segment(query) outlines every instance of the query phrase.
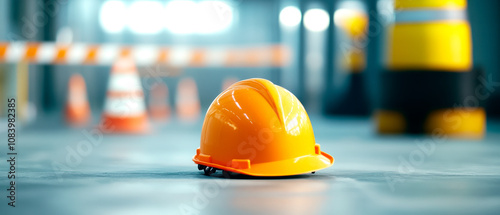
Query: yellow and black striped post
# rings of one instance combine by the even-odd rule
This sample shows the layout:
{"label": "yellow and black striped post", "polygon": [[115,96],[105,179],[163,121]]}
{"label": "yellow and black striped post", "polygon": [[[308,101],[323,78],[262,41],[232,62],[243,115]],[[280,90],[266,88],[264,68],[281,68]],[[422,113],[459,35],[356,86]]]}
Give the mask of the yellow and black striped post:
{"label": "yellow and black striped post", "polygon": [[380,107],[375,114],[376,124],[378,132],[382,134],[420,133],[445,135],[454,137],[481,138],[484,134],[486,118],[484,110],[474,97],[475,89],[479,72],[472,68],[472,55],[471,32],[466,13],[467,7],[467,0],[395,0],[395,22],[388,28],[385,69],[381,78],[381,92]]}
{"label": "yellow and black striped post", "polygon": [[327,114],[344,115],[369,115],[371,112],[365,85],[366,53],[366,44],[367,36],[366,32],[368,27],[369,18],[364,6],[361,1],[344,1],[339,3],[338,8],[335,12],[334,17],[334,21],[336,29],[335,43],[337,46],[335,56],[335,60],[336,68],[332,71],[334,74],[332,83],[334,92],[329,96],[334,97],[338,94],[338,99],[333,98],[329,99],[334,101],[326,107]]}

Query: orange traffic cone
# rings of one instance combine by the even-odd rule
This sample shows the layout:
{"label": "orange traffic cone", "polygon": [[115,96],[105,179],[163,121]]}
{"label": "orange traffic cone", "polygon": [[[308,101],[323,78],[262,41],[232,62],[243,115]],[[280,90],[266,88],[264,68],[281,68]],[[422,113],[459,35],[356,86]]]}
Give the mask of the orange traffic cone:
{"label": "orange traffic cone", "polygon": [[176,111],[179,119],[187,121],[193,121],[198,119],[200,115],[200,104],[196,82],[191,78],[187,78],[180,81],[178,85],[177,91],[176,102]]}
{"label": "orange traffic cone", "polygon": [[152,86],[150,95],[149,100],[149,111],[150,115],[153,120],[162,121],[167,121],[170,116],[171,111],[170,109],[170,105],[168,100],[169,96],[168,89],[167,85],[163,83],[157,83]]}
{"label": "orange traffic cone", "polygon": [[78,74],[74,74],[69,81],[68,90],[68,94],[67,103],[65,109],[65,114],[66,120],[70,125],[75,126],[83,126],[89,122],[90,117],[91,113],[88,101],[87,96],[85,81],[82,76]]}
{"label": "orange traffic cone", "polygon": [[222,90],[220,91],[223,91],[230,87],[233,84],[239,81],[238,80],[238,79],[231,77],[230,78],[226,78],[223,82],[222,86]]}
{"label": "orange traffic cone", "polygon": [[127,58],[122,58],[113,65],[109,80],[106,100],[101,124],[100,126],[104,133],[143,133],[149,131],[149,125],[145,108],[145,104],[144,95],[138,72],[133,61]]}

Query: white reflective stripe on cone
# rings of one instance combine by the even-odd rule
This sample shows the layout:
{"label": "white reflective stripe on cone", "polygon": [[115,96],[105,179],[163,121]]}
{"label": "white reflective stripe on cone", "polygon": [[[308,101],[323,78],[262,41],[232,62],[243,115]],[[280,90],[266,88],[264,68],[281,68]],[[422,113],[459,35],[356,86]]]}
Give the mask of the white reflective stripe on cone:
{"label": "white reflective stripe on cone", "polygon": [[176,100],[177,103],[187,104],[187,103],[191,104],[195,104],[198,103],[198,98],[193,96],[189,97],[180,97],[177,99]]}
{"label": "white reflective stripe on cone", "polygon": [[73,105],[77,105],[77,106],[81,105],[85,105],[87,101],[87,96],[85,91],[79,90],[73,90],[71,91],[70,91],[68,96],[69,104]]}
{"label": "white reflective stripe on cone", "polygon": [[132,96],[114,98],[109,96],[106,101],[104,110],[105,114],[109,116],[122,117],[131,117],[143,115],[145,112],[144,97],[137,95],[133,96]]}
{"label": "white reflective stripe on cone", "polygon": [[111,73],[109,89],[109,91],[118,92],[127,92],[142,91],[142,87],[139,76],[138,77],[137,73],[133,73],[115,74]]}
{"label": "white reflective stripe on cone", "polygon": [[434,10],[399,10],[395,11],[395,23],[414,23],[422,22],[445,21],[458,21],[467,20],[466,11],[461,9],[438,9]]}

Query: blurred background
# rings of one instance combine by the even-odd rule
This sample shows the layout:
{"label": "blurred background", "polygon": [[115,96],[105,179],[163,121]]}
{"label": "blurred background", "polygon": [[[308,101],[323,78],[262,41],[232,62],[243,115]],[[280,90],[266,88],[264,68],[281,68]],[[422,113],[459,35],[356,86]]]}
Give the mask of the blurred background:
{"label": "blurred background", "polygon": [[[0,134],[7,134],[7,98],[16,97],[18,172],[16,182],[19,207],[8,210],[4,201],[0,206],[2,214],[176,214],[187,206],[194,206],[196,214],[424,214],[460,214],[464,213],[499,214],[500,208],[500,144],[500,43],[500,1],[492,0],[269,0],[0,0]],[[316,142],[321,144],[321,150],[335,157],[334,165],[315,174],[275,178],[242,177],[237,180],[222,180],[222,174],[205,177],[191,160],[199,145],[205,111],[221,92],[237,81],[249,78],[264,78],[289,90],[302,102],[312,122]],[[108,120],[117,127],[110,136],[100,123]],[[0,160],[8,160],[7,145],[0,146]],[[0,169],[6,174],[10,167],[8,162],[0,162]],[[1,186],[10,185],[6,177],[0,177]],[[116,104],[128,101],[127,110]]]}
{"label": "blurred background", "polygon": [[[351,84],[363,91],[362,105],[368,109],[357,112],[366,117],[377,106],[379,76],[383,63],[385,27],[392,21],[393,11],[391,1],[387,0],[346,1],[308,0],[299,1],[287,0],[181,1],[122,1],[52,0],[42,1],[20,0],[0,0],[0,42],[14,45],[15,42],[44,42],[52,44],[79,44],[92,45],[104,49],[108,47],[119,48],[135,46],[157,48],[166,47],[178,51],[172,61],[158,65],[155,61],[146,61],[138,66],[143,79],[151,76],[158,77],[169,86],[171,104],[175,104],[176,87],[179,80],[185,77],[192,77],[197,84],[201,106],[205,109],[220,92],[225,79],[240,80],[253,77],[265,78],[293,92],[311,113],[345,113],[341,111],[327,111],[341,102],[339,98],[346,94]],[[1,113],[5,114],[5,103],[7,95],[17,95],[26,100],[26,109],[41,115],[62,110],[66,101],[67,85],[70,76],[75,73],[81,74],[87,83],[89,103],[94,111],[102,111],[109,74],[112,62],[90,63],[78,62],[36,63],[43,60],[39,50],[36,59],[31,62],[24,63],[21,57],[14,59],[5,58],[0,65],[1,100]],[[469,1],[468,15],[472,29],[474,65],[479,65],[496,80],[500,79],[499,44],[498,1]],[[341,55],[347,52],[345,46],[354,46],[343,39],[341,21],[347,8],[363,11],[368,19],[366,37],[360,46],[366,54],[366,65],[361,69],[365,74],[361,82],[350,82],[348,77],[339,71],[343,70]],[[220,53],[231,49],[242,49],[242,60],[231,65],[205,62],[199,65],[188,61],[196,48],[207,48],[211,50],[205,53],[207,59],[220,58]],[[279,47],[280,59],[273,62],[260,59],[252,59],[252,49]],[[499,116],[500,90],[487,99],[488,116]],[[360,104],[356,102],[346,102],[346,109],[356,108]],[[75,52],[85,55],[85,48]],[[156,73],[148,76],[148,69]],[[18,88],[12,80],[17,80]]]}
{"label": "blurred background", "polygon": [[[367,109],[357,112],[365,116],[377,106],[379,75],[382,68],[384,28],[394,19],[391,0],[343,1],[310,0],[298,1],[289,0],[179,1],[118,1],[54,0],[42,1],[20,0],[1,0],[0,39],[3,43],[24,42],[46,42],[54,44],[84,44],[97,46],[103,49],[109,46],[122,48],[139,45],[155,48],[165,47],[178,48],[177,60],[158,65],[153,61],[138,66],[144,79],[147,69],[157,72],[151,76],[158,77],[170,87],[170,103],[175,104],[176,85],[181,77],[192,77],[197,83],[202,108],[207,108],[220,91],[225,79],[238,80],[254,77],[265,78],[288,89],[300,99],[311,113],[345,113],[341,111],[327,111],[340,103],[352,83],[363,92],[362,102],[346,103],[344,109],[351,109],[362,104]],[[42,114],[60,111],[65,106],[68,78],[75,73],[81,73],[88,86],[88,99],[93,110],[100,111],[104,103],[111,62],[86,65],[82,62],[44,63],[25,63],[20,57],[0,64],[1,101],[6,102],[6,96],[19,91],[30,111]],[[499,76],[499,32],[497,7],[499,3],[492,0],[487,2],[469,1],[468,15],[472,27],[474,64],[479,65],[497,81]],[[362,47],[366,60],[362,69],[365,74],[362,81],[352,82],[342,72],[342,55],[349,51],[344,46],[354,46],[341,36],[341,17],[345,14],[346,8],[363,11],[369,22],[363,43],[355,47]],[[242,54],[245,62],[232,65],[203,63],[198,65],[188,62],[195,49],[200,47],[215,50],[228,50],[232,48],[245,48]],[[281,47],[284,57],[276,62],[269,63],[264,60],[245,60],[252,57],[251,50],[263,47]],[[496,91],[488,100],[488,116],[499,116],[500,91]],[[220,52],[210,52],[206,54],[210,60],[219,57]],[[17,89],[13,83],[14,70],[18,70]],[[1,104],[1,113],[5,115],[5,105]]]}

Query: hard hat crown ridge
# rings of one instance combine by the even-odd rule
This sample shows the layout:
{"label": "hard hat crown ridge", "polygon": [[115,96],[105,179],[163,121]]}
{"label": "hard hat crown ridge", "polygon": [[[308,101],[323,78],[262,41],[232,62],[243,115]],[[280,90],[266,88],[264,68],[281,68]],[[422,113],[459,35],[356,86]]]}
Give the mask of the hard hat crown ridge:
{"label": "hard hat crown ridge", "polygon": [[320,145],[316,144],[311,123],[305,109],[295,96],[287,90],[264,79],[248,79],[234,84],[218,96],[212,103],[206,114],[201,136],[200,146],[193,160],[196,164],[209,168],[257,176],[280,176],[302,174],[325,168],[333,164],[333,158],[320,150]]}

